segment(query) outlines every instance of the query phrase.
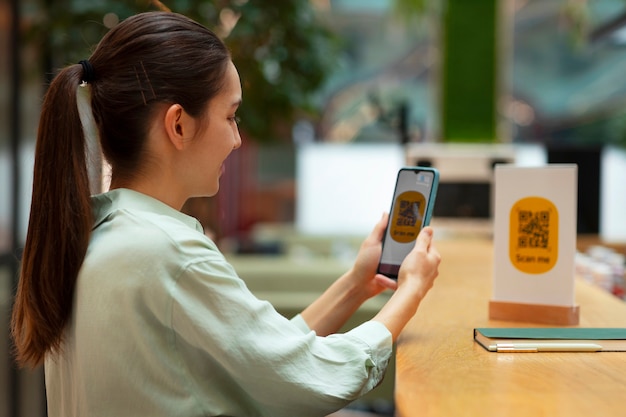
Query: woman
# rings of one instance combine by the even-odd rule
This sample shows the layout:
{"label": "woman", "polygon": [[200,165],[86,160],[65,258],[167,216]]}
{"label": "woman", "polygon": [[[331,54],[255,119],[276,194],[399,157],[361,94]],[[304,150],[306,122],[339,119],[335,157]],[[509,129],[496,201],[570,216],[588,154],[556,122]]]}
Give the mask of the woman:
{"label": "woman", "polygon": [[[398,283],[375,273],[387,216],[383,216],[361,248],[354,266],[305,310],[290,321],[282,317],[268,303],[255,298],[195,220],[179,211],[188,197],[216,195],[225,158],[241,144],[235,114],[242,99],[239,76],[224,45],[212,32],[190,19],[173,13],[155,12],[130,17],[105,35],[89,59],[63,69],[54,79],[45,97],[38,135],[31,214],[12,326],[18,362],[28,367],[44,363],[49,416],[321,416],[338,409],[375,387],[381,380],[395,340],[435,280],[440,257],[431,242],[432,229],[424,229],[402,267]],[[87,89],[103,153],[112,168],[111,191],[90,198],[84,134],[78,111],[77,89]],[[396,291],[373,319],[345,334],[334,334],[364,301],[389,287]]]}

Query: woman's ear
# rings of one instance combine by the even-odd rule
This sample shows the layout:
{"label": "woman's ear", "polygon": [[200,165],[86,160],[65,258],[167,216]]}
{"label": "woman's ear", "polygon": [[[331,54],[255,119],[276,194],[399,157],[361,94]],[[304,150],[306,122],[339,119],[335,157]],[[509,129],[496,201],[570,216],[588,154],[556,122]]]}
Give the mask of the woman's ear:
{"label": "woman's ear", "polygon": [[183,150],[186,141],[192,139],[194,130],[194,119],[186,113],[183,107],[179,104],[173,104],[167,108],[164,118],[164,128],[169,139],[177,150]]}

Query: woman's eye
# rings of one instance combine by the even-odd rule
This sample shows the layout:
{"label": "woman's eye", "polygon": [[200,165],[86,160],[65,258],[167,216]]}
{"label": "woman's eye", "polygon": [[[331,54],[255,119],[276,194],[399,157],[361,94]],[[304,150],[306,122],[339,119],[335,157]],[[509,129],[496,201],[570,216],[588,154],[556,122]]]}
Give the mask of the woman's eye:
{"label": "woman's eye", "polygon": [[240,117],[236,116],[232,116],[234,117],[230,117],[229,120],[233,122],[238,125],[239,125],[240,121],[241,121]]}

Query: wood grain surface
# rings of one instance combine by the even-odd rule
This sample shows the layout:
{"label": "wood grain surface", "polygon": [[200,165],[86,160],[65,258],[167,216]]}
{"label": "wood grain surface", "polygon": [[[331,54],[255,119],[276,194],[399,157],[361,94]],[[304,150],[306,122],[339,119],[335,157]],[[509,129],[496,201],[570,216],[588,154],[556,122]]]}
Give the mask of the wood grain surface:
{"label": "wood grain surface", "polygon": [[[436,416],[446,417],[467,416],[496,417],[539,416],[626,416],[626,353],[607,352],[601,353],[490,353],[473,341],[473,328],[478,327],[541,327],[536,323],[489,321],[488,310],[492,284],[493,250],[491,239],[445,239],[436,243],[442,257],[439,278],[398,341],[395,395],[396,415],[401,417]],[[580,327],[626,327],[626,303],[582,280],[576,280],[576,302],[580,307]]]}

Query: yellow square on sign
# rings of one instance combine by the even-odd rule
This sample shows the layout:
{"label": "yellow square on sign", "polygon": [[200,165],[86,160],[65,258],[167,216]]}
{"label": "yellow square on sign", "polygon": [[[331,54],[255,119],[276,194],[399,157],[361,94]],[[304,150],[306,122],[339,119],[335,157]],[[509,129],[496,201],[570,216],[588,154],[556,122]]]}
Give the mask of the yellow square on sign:
{"label": "yellow square on sign", "polygon": [[517,201],[510,210],[509,251],[509,257],[514,267],[520,271],[532,274],[544,273],[552,269],[558,260],[559,236],[559,214],[557,208],[550,200],[540,197],[526,197]]}

